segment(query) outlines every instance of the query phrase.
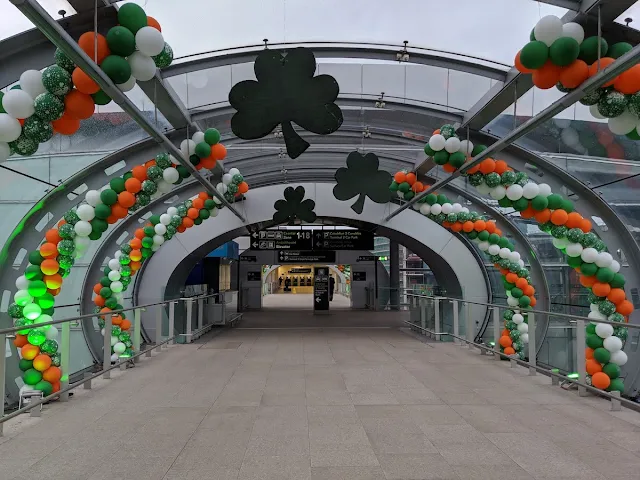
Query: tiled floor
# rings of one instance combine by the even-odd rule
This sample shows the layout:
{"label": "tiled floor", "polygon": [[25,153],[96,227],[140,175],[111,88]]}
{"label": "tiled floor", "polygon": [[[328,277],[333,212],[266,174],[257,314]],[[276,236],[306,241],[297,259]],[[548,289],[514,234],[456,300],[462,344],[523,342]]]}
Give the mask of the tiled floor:
{"label": "tiled floor", "polygon": [[580,399],[574,394],[549,385],[548,378],[527,376],[527,371],[450,344],[424,343],[396,329],[330,329],[285,330],[233,329],[205,343],[173,347],[98,385],[92,391],[79,391],[69,403],[48,406],[41,419],[24,418],[7,426],[9,437],[0,440],[0,479],[129,480],[295,480],[452,479],[456,480],[595,479],[637,480],[640,476],[640,415],[629,411],[610,413],[606,402],[595,398]]}
{"label": "tiled floor", "polygon": [[[281,292],[279,293],[267,295],[262,298],[262,305],[263,309],[276,309],[280,310],[284,309],[303,310],[313,310],[314,294],[298,294]],[[330,303],[330,310],[342,310],[351,308],[351,299],[340,294],[335,293],[333,300]]]}

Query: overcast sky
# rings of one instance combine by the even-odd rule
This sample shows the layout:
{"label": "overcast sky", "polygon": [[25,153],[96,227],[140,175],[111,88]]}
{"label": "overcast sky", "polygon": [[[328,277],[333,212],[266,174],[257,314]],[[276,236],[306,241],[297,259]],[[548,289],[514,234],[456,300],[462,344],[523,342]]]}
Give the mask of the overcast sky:
{"label": "overcast sky", "polygon": [[[541,16],[552,14],[562,16],[566,10],[529,0],[405,0],[401,1],[351,0],[130,0],[141,5],[161,23],[166,40],[172,45],[177,56],[258,43],[267,37],[271,42],[320,41],[341,41],[401,44],[408,39],[411,45],[477,56],[511,65],[516,52],[528,41],[529,32]],[[0,4],[0,39],[30,28],[30,24],[8,0],[2,0]],[[59,8],[70,10],[66,0],[39,0],[40,4],[56,18]]]}

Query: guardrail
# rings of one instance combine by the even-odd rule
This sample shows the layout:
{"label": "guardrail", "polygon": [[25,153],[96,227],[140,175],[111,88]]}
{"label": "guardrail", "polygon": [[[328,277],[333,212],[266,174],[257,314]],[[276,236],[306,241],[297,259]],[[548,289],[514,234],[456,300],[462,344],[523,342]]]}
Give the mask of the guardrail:
{"label": "guardrail", "polygon": [[[609,324],[620,327],[640,329],[640,325],[611,322],[607,320],[599,320],[586,317],[532,309],[527,311],[527,319],[529,327],[528,360],[522,360],[514,355],[506,355],[500,351],[499,339],[501,335],[499,309],[509,309],[514,308],[506,305],[478,302],[449,297],[432,297],[407,293],[407,297],[412,297],[411,308],[420,307],[420,325],[410,321],[404,321],[409,325],[438,340],[445,335],[454,339],[454,343],[479,349],[482,355],[492,353],[496,360],[509,359],[513,368],[519,365],[529,368],[529,375],[543,374],[552,378],[552,384],[557,385],[560,380],[569,384],[577,386],[579,396],[586,396],[588,392],[611,400],[611,410],[619,412],[621,404],[640,413],[640,404],[621,397],[619,392],[606,392],[586,384],[585,349],[585,329],[587,322]],[[568,318],[570,322],[576,322],[576,362],[578,378],[573,378],[561,374],[554,369],[550,369],[537,365],[535,341],[535,321],[536,315],[548,315]],[[470,313],[470,305],[481,305],[493,310],[493,345],[488,345],[475,342],[475,331],[473,319]],[[441,314],[444,301],[453,304],[453,332],[443,332],[442,318]],[[425,300],[433,301],[434,323],[433,330],[426,328],[426,309],[421,308],[427,306]],[[466,315],[465,336],[460,336],[459,309],[461,305],[467,308]]]}

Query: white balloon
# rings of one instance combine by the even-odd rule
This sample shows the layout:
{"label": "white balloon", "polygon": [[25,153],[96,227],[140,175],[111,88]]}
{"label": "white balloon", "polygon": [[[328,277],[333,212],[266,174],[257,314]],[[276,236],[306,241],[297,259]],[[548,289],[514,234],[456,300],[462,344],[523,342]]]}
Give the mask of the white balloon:
{"label": "white balloon", "polygon": [[95,217],[95,212],[94,207],[88,204],[83,204],[78,207],[76,212],[80,220],[84,221],[89,222]]}
{"label": "white balloon", "polygon": [[479,243],[478,246],[482,251],[486,251],[488,250],[490,246],[489,242],[485,241],[483,241]]}
{"label": "white balloon", "polygon": [[115,353],[120,354],[124,353],[126,349],[126,347],[124,343],[120,342],[117,342],[113,347]]}
{"label": "white balloon", "polygon": [[442,213],[443,213],[447,215],[451,213],[453,213],[453,207],[451,203],[445,203],[443,204],[442,205]]}
{"label": "white balloon", "polygon": [[35,70],[28,70],[23,72],[20,78],[19,82],[21,89],[25,91],[33,100],[39,95],[47,91],[43,84],[42,79],[42,72]]}
{"label": "white balloon", "polygon": [[521,257],[519,252],[515,251],[511,252],[510,250],[509,252],[509,256],[508,258],[512,261],[516,262],[520,260]]}
{"label": "white balloon", "polygon": [[608,119],[599,113],[598,104],[594,104],[596,105],[591,105],[589,108],[590,113],[594,118],[599,119]]}
{"label": "white balloon", "polygon": [[599,312],[599,305],[594,303],[593,303],[591,304],[590,305],[590,311],[595,312]]}
{"label": "white balloon", "polygon": [[506,259],[508,258],[511,252],[508,248],[504,247],[502,248],[501,248],[498,254],[501,258]]}
{"label": "white balloon", "polygon": [[500,248],[499,245],[495,244],[491,245],[490,245],[488,249],[488,253],[491,255],[496,255],[500,252]]}
{"label": "white balloon", "polygon": [[91,206],[94,207],[101,203],[100,197],[100,193],[96,190],[90,190],[86,192],[85,197],[86,202]]}
{"label": "white balloon", "polygon": [[570,119],[562,118],[553,118],[553,122],[558,128],[563,129],[567,128],[571,126],[571,121]]}
{"label": "white balloon", "polygon": [[7,142],[0,142],[0,163],[6,161],[11,155],[11,151],[10,147]]}
{"label": "white balloon", "polygon": [[161,245],[163,244],[165,240],[163,236],[158,235],[154,235],[153,237],[153,241],[154,245]]}
{"label": "white balloon", "polygon": [[540,183],[542,184],[538,184],[539,195],[546,197],[549,196],[552,192],[551,188],[548,184],[544,183]]}
{"label": "white balloon", "polygon": [[528,331],[528,324],[523,322],[523,323],[518,324],[517,329],[520,333],[527,333]]}
{"label": "white balloon", "polygon": [[84,251],[88,248],[91,243],[91,240],[85,237],[77,237],[74,239],[74,243],[77,251]]}
{"label": "white balloon", "polygon": [[78,236],[83,237],[87,237],[91,234],[92,230],[92,227],[90,223],[86,221],[78,221],[74,226],[74,230]]}
{"label": "white balloon", "polygon": [[173,188],[172,184],[167,182],[163,179],[161,179],[156,182],[158,188],[157,192],[163,193],[167,193],[170,192]]}
{"label": "white balloon", "polygon": [[165,225],[161,223],[154,225],[154,229],[157,235],[164,235],[167,231],[167,229]]}
{"label": "white balloon", "polygon": [[431,212],[431,207],[429,204],[425,203],[420,205],[420,213],[426,216],[427,214],[428,216]]}
{"label": "white balloon", "polygon": [[110,259],[108,263],[108,266],[111,270],[120,271],[121,267],[121,265],[117,258],[113,258],[115,259]]}
{"label": "white balloon", "polygon": [[603,323],[600,323],[596,325],[595,330],[597,335],[602,338],[605,339],[613,335],[614,331],[614,327],[612,325]]}
{"label": "white balloon", "polygon": [[610,352],[616,352],[621,350],[623,345],[621,339],[615,336],[610,336],[606,338],[605,338],[603,342],[603,344],[604,348]]}
{"label": "white balloon", "polygon": [[454,203],[453,205],[452,203],[453,209],[452,213],[456,213],[456,214],[461,212],[463,207],[462,206],[460,203]]}
{"label": "white balloon", "polygon": [[[223,183],[218,183],[216,187],[216,190],[222,195],[227,192],[227,186]],[[214,196],[214,200],[216,199]]]}
{"label": "white balloon", "polygon": [[18,290],[27,290],[28,287],[30,283],[30,281],[23,275],[17,278],[15,282],[15,285]]}
{"label": "white balloon", "polygon": [[160,215],[160,223],[166,226],[170,224],[171,222],[171,216],[167,213]]}
{"label": "white balloon", "polygon": [[523,187],[517,184],[512,184],[514,185],[509,186],[506,191],[506,195],[509,200],[515,201],[520,199],[523,195]]}
{"label": "white balloon", "polygon": [[460,143],[460,150],[468,156],[472,153],[474,146],[472,142],[467,140],[461,140]]}
{"label": "white balloon", "polygon": [[435,152],[440,151],[444,149],[446,144],[446,140],[443,135],[439,134],[436,134],[431,136],[428,142],[428,143],[432,150],[437,151]]}
{"label": "white balloon", "polygon": [[123,92],[127,92],[132,90],[136,85],[136,78],[132,74],[127,81],[121,84],[117,84],[116,86]]}
{"label": "white balloon", "polygon": [[627,110],[625,110],[622,114],[616,117],[609,118],[608,122],[608,126],[611,132],[617,135],[625,135],[629,133],[634,130],[638,121],[638,117]]}
{"label": "white balloon", "polygon": [[161,247],[161,245],[157,244],[154,243],[151,248],[153,252],[158,251]]}
{"label": "white balloon", "polygon": [[222,182],[224,185],[228,185],[232,183],[232,179],[233,177],[231,174],[227,173],[222,176]]}
{"label": "white balloon", "polygon": [[539,188],[537,184],[533,183],[527,183],[527,184],[523,186],[523,197],[530,200],[536,197],[539,193]]}
{"label": "white balloon", "polygon": [[521,268],[523,268],[525,265],[524,261],[521,259],[517,261],[519,262],[518,263]]}
{"label": "white balloon", "polygon": [[431,205],[431,214],[436,215],[440,215],[438,214],[442,213],[442,205],[438,204],[433,204],[435,205]]}
{"label": "white balloon", "polygon": [[35,113],[34,105],[34,100],[26,91],[18,89],[13,89],[6,92],[2,99],[2,104],[7,114],[16,119],[26,119]]}
{"label": "white balloon", "polygon": [[199,132],[195,132],[192,136],[192,139],[196,144],[201,143],[205,141],[205,136],[204,132],[198,131]]}
{"label": "white balloon", "polygon": [[621,267],[620,263],[618,261],[614,260],[612,260],[611,265],[610,263],[609,267],[614,273],[618,273],[620,271]]}
{"label": "white balloon", "polygon": [[519,300],[514,297],[511,296],[507,297],[507,304],[510,306],[515,306],[519,305]]}
{"label": "white balloon", "polygon": [[169,217],[172,217],[178,214],[178,211],[176,207],[170,207],[168,208],[167,209],[167,215],[169,215]]}
{"label": "white balloon", "polygon": [[228,173],[233,176],[241,173],[239,169],[234,167],[235,168],[231,168]]}
{"label": "white balloon", "polygon": [[114,363],[118,361],[119,355],[120,354],[114,353],[113,353],[110,358],[111,363]]}
{"label": "white balloon", "polygon": [[417,211],[421,210],[420,209],[420,204],[418,203],[414,203],[412,206],[413,209]]}
{"label": "white balloon", "polygon": [[583,249],[582,245],[578,243],[571,243],[566,246],[566,252],[569,257],[580,257],[582,253]]}
{"label": "white balloon", "polygon": [[562,140],[567,146],[571,147],[575,147],[580,145],[579,135],[575,129],[570,127],[562,130],[560,135]]}
{"label": "white balloon", "polygon": [[[218,208],[215,208],[214,206],[214,208],[210,210],[210,219],[211,217],[215,217],[217,216],[219,212]],[[215,202],[215,197],[214,200]]]}
{"label": "white balloon", "polygon": [[178,181],[180,177],[179,173],[177,169],[172,167],[167,167],[163,172],[163,177],[164,181],[170,184],[174,184]]}
{"label": "white balloon", "polygon": [[585,35],[584,29],[580,24],[572,22],[568,22],[562,26],[562,37],[568,37],[572,38],[576,40],[579,45],[583,42]]}
{"label": "white balloon", "polygon": [[617,350],[617,351],[612,352],[610,356],[610,363],[613,363],[619,366],[622,366],[626,364],[628,360],[628,356],[625,352],[621,350]]}
{"label": "white balloon", "polygon": [[463,207],[461,211],[461,212],[465,213],[469,213],[469,209],[467,207]]}
{"label": "white balloon", "polygon": [[0,113],[0,141],[5,142],[11,142],[16,140],[20,136],[22,129],[20,122],[15,118],[6,113]]}
{"label": "white balloon", "polygon": [[50,325],[45,331],[46,338],[49,340],[54,340],[57,338],[59,333],[57,329],[54,325]]}
{"label": "white balloon", "polygon": [[121,276],[120,272],[115,270],[111,270],[108,275],[109,280],[113,281],[111,282],[119,281],[121,277]]}
{"label": "white balloon", "polygon": [[[599,310],[593,310],[589,312],[588,317],[589,318],[593,320],[605,320],[607,319],[606,316],[599,312]],[[596,322],[596,326],[598,325]]]}
{"label": "white balloon", "polygon": [[490,194],[491,190],[491,186],[490,188],[486,183],[481,183],[480,185],[476,186],[476,189],[480,194],[485,195]]}
{"label": "white balloon", "polygon": [[551,14],[540,19],[534,28],[534,35],[536,40],[544,43],[550,47],[554,41],[561,37],[563,33],[563,24],[561,19]]}
{"label": "white balloon", "polygon": [[603,268],[608,267],[612,264],[613,258],[610,253],[606,252],[600,252],[595,262],[597,266]]}
{"label": "white balloon", "polygon": [[162,33],[154,27],[147,26],[138,30],[135,36],[135,41],[136,47],[139,51],[148,56],[151,57],[158,55],[163,51],[165,43]]}
{"label": "white balloon", "polygon": [[138,51],[136,51],[126,59],[131,68],[131,75],[139,81],[150,81],[155,75],[157,68],[152,58]]}
{"label": "white balloon", "polygon": [[189,139],[186,139],[181,142],[180,147],[181,152],[184,157],[188,158],[195,153],[195,147],[196,145],[194,141]]}
{"label": "white balloon", "polygon": [[520,339],[523,343],[527,344],[529,341],[529,337],[528,333],[522,333],[520,337]]}
{"label": "white balloon", "polygon": [[111,335],[111,344],[112,348],[117,342],[118,344],[119,340],[118,336],[114,335]]}
{"label": "white balloon", "polygon": [[114,253],[114,257],[117,259],[119,259],[123,254],[124,253],[120,250],[118,250]]}
{"label": "white balloon", "polygon": [[566,248],[569,243],[568,239],[565,237],[561,238],[554,238],[553,237],[552,242],[555,247],[559,249],[563,249]]}
{"label": "white balloon", "polygon": [[[219,198],[214,196],[212,199],[217,205],[221,205],[222,203],[222,202]],[[222,185],[224,184],[220,184],[218,185]]]}
{"label": "white balloon", "polygon": [[492,188],[490,192],[489,193],[492,198],[496,200],[500,200],[504,198],[506,195],[506,187],[502,186],[503,185],[499,185],[493,188]]}
{"label": "white balloon", "polygon": [[594,263],[598,257],[599,253],[595,248],[590,247],[583,249],[583,252],[581,253],[581,257],[584,262],[590,263]]}
{"label": "white balloon", "polygon": [[14,302],[24,305],[25,305],[31,302],[33,298],[28,292],[27,290],[18,290],[14,295]]}
{"label": "white balloon", "polygon": [[449,137],[445,142],[445,150],[450,153],[454,153],[460,150],[460,142],[459,138],[455,137]]}
{"label": "white balloon", "polygon": [[512,321],[517,325],[522,324],[524,321],[524,317],[520,314],[514,314],[512,318]]}
{"label": "white balloon", "polygon": [[110,288],[113,292],[117,293],[121,292],[124,288],[124,287],[121,281],[115,281],[111,283]]}

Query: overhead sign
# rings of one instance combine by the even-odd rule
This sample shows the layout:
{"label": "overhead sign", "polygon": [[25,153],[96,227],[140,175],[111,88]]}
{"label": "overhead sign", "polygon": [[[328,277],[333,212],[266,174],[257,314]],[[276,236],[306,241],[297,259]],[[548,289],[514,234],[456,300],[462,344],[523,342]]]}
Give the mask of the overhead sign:
{"label": "overhead sign", "polygon": [[360,230],[337,229],[333,230],[313,230],[313,248],[327,250],[372,250],[374,247],[374,237],[373,232],[362,231]]}
{"label": "overhead sign", "polygon": [[285,250],[289,249],[300,250],[311,250],[313,247],[312,234],[312,230],[262,230],[251,233],[251,241],[250,248],[256,250]]}
{"label": "overhead sign", "polygon": [[372,262],[377,260],[377,257],[373,255],[366,255],[362,256],[358,256],[357,258],[357,262],[361,262],[370,261]]}
{"label": "overhead sign", "polygon": [[329,271],[328,267],[315,267],[314,272],[314,311],[319,312],[325,312],[329,310]]}
{"label": "overhead sign", "polygon": [[240,261],[245,262],[255,262],[257,261],[257,257],[254,255],[241,255],[240,257]]}
{"label": "overhead sign", "polygon": [[261,281],[261,272],[257,271],[251,271],[247,272],[247,281]]}
{"label": "overhead sign", "polygon": [[336,257],[335,252],[331,251],[321,252],[288,250],[278,251],[278,259],[280,263],[334,263]]}
{"label": "overhead sign", "polygon": [[358,272],[354,271],[352,275],[353,275],[353,280],[354,282],[359,281],[366,281],[366,272]]}

